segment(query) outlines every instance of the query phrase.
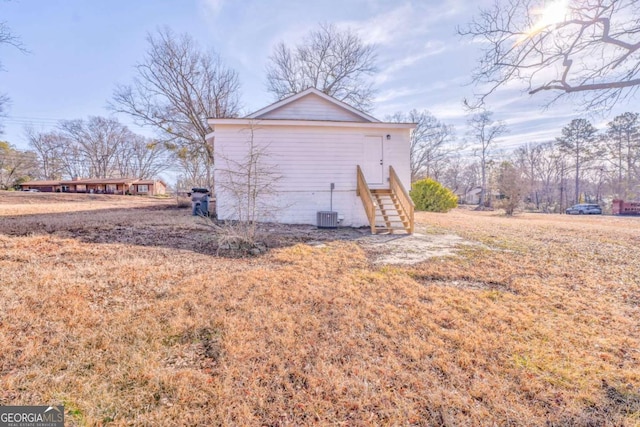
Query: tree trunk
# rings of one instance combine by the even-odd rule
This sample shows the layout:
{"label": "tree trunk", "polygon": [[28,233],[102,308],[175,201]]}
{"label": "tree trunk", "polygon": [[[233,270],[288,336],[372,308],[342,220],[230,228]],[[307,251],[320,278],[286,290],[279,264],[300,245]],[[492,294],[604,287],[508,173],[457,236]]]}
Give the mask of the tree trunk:
{"label": "tree trunk", "polygon": [[576,166],[575,187],[575,202],[576,204],[580,203],[580,195],[579,191],[580,184],[579,186],[580,176],[580,167],[579,154],[577,154],[576,157]]}

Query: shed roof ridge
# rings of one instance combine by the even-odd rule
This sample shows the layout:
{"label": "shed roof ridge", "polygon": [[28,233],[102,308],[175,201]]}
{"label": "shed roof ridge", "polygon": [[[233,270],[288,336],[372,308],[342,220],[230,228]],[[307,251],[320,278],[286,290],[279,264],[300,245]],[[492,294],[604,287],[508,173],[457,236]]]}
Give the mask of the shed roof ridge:
{"label": "shed roof ridge", "polygon": [[348,104],[313,87],[311,87],[302,91],[277,101],[269,105],[246,116],[247,119],[256,119],[263,115],[296,101],[308,95],[313,94],[335,105],[340,108],[344,109],[368,122],[380,122],[380,120]]}

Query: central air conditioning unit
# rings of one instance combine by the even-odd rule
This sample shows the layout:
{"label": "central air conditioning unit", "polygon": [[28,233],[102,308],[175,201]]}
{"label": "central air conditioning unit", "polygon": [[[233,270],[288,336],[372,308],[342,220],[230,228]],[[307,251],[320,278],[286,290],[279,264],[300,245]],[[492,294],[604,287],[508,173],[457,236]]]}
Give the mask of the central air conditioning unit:
{"label": "central air conditioning unit", "polygon": [[331,182],[330,187],[330,211],[317,211],[317,228],[338,228],[338,213],[333,211],[333,191],[335,188],[335,184]]}
{"label": "central air conditioning unit", "polygon": [[318,211],[317,214],[317,228],[338,228],[338,213],[333,211]]}

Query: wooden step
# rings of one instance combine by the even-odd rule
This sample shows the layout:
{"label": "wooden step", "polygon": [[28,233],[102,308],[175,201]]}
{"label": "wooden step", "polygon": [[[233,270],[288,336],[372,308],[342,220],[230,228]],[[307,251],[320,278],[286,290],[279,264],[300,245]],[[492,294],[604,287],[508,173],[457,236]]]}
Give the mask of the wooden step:
{"label": "wooden step", "polygon": [[376,218],[379,217],[397,218],[402,219],[406,219],[406,215],[398,212],[394,213],[376,213]]}
{"label": "wooden step", "polygon": [[383,227],[376,227],[376,234],[407,234],[407,229],[405,228],[399,228],[393,227],[389,228]]}

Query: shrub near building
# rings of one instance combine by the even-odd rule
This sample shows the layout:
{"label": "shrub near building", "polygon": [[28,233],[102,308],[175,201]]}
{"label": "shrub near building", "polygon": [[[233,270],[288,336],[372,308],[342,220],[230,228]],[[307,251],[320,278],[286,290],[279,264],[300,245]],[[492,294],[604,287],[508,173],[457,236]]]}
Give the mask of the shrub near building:
{"label": "shrub near building", "polygon": [[415,205],[415,209],[420,211],[443,212],[447,212],[457,206],[457,197],[452,191],[446,188],[436,181],[431,179],[423,179],[413,183],[410,195]]}

